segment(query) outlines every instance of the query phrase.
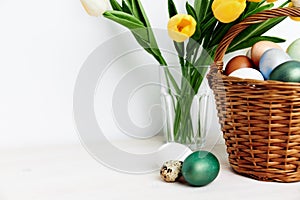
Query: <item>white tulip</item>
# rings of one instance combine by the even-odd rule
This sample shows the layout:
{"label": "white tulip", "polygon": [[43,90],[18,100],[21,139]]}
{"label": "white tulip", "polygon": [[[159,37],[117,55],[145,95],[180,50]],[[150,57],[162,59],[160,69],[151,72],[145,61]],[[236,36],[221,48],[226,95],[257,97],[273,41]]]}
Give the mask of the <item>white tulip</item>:
{"label": "white tulip", "polygon": [[108,4],[107,0],[80,0],[84,8],[89,15],[97,17],[103,14],[108,8]]}
{"label": "white tulip", "polygon": [[298,7],[300,7],[300,0],[292,0],[292,2],[293,6]]}

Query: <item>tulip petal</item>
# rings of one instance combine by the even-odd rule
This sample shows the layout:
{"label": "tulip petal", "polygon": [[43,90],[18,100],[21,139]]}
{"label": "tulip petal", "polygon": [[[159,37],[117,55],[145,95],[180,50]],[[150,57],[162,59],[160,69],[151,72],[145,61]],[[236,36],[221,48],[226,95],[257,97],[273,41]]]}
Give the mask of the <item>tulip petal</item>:
{"label": "tulip petal", "polygon": [[235,20],[242,14],[246,7],[246,0],[226,0],[228,1],[220,0],[215,0],[212,5],[212,8],[214,16],[220,21],[224,23],[229,23],[234,21]]}
{"label": "tulip petal", "polygon": [[168,23],[168,33],[170,37],[171,38],[175,41],[178,42],[182,42],[192,36],[195,32],[196,28],[196,24],[197,24],[195,20],[191,15],[183,14],[178,14],[170,18],[170,19]]}
{"label": "tulip petal", "polygon": [[97,17],[103,14],[108,8],[108,4],[107,0],[80,0],[84,8],[89,15]]}

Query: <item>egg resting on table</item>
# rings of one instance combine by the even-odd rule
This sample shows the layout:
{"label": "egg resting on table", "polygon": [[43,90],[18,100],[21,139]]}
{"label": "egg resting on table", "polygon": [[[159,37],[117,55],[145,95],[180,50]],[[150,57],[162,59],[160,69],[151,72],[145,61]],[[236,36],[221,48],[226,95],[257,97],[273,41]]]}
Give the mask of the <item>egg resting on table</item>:
{"label": "egg resting on table", "polygon": [[174,182],[176,181],[182,176],[181,171],[183,162],[181,161],[170,160],[170,161],[165,162],[161,168],[160,172],[160,176],[164,181],[169,182]]}

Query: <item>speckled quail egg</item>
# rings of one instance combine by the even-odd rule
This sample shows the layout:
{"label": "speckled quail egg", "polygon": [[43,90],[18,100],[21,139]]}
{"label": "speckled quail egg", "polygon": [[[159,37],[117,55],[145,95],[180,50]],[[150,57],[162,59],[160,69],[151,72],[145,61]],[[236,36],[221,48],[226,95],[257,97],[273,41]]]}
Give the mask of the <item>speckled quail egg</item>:
{"label": "speckled quail egg", "polygon": [[164,181],[169,182],[174,182],[178,180],[182,175],[181,171],[183,162],[181,161],[171,160],[166,162],[165,162],[161,168],[160,172],[160,176]]}

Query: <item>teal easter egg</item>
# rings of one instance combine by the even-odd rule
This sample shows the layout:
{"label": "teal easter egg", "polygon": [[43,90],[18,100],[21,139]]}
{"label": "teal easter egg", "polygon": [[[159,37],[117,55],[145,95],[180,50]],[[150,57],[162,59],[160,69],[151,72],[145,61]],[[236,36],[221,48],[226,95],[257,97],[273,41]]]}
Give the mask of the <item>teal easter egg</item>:
{"label": "teal easter egg", "polygon": [[287,51],[288,55],[293,59],[299,61],[300,61],[300,38],[294,41],[288,46]]}
{"label": "teal easter egg", "polygon": [[287,53],[280,49],[276,48],[272,48],[264,52],[261,57],[259,63],[259,69],[265,79],[269,79],[269,76],[272,71],[279,65],[287,61],[291,60],[290,56]]}
{"label": "teal easter egg", "polygon": [[270,75],[270,80],[274,80],[286,82],[300,82],[300,62],[292,60],[293,61],[288,61],[284,63],[281,64],[272,71]]}
{"label": "teal easter egg", "polygon": [[216,178],[218,174],[220,169],[220,165],[218,159],[211,153],[207,151],[196,151],[188,156],[184,161],[182,167],[182,174],[184,178],[190,185],[197,186],[202,186],[206,185],[210,183]]}

